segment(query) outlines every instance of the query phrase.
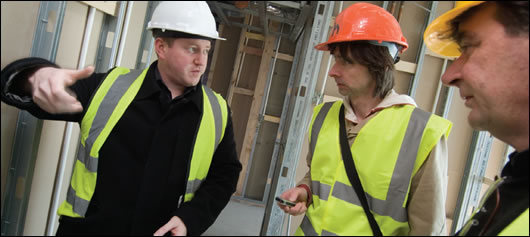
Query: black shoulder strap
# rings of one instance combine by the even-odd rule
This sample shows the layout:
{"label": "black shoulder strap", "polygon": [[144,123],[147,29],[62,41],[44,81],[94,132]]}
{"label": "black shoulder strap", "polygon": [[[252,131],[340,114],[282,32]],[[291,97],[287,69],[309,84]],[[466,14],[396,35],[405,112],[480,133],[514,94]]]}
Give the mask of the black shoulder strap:
{"label": "black shoulder strap", "polygon": [[347,174],[350,181],[359,199],[366,214],[372,230],[375,237],[376,236],[383,236],[381,231],[370,210],[368,206],[367,200],[354,164],[353,159],[347,137],[345,125],[344,106],[343,104],[340,109],[339,117],[340,125],[340,140],[341,150],[342,156]]}

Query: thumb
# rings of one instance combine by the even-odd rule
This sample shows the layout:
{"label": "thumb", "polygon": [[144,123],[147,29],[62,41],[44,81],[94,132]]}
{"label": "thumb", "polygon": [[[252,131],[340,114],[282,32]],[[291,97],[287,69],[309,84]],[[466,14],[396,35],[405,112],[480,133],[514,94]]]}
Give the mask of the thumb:
{"label": "thumb", "polygon": [[89,77],[94,71],[94,66],[88,66],[83,69],[75,70],[71,70],[69,73],[73,80],[72,79],[72,84],[79,79],[83,79]]}
{"label": "thumb", "polygon": [[290,201],[297,201],[298,199],[298,195],[299,197],[298,193],[293,191],[294,192],[290,192],[286,195],[286,199]]}

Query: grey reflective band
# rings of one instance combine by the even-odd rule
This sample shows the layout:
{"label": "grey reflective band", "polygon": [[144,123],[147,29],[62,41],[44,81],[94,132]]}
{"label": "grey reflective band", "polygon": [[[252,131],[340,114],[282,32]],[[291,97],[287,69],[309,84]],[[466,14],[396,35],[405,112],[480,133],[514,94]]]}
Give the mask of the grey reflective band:
{"label": "grey reflective band", "polygon": [[[209,88],[205,86],[203,86],[204,89],[208,97],[212,110],[214,118],[215,124],[215,143],[214,152],[218,145],[219,145],[222,132],[222,125],[223,123],[222,114],[219,101],[218,100],[213,91]],[[203,108],[203,110],[205,109],[207,108]]]}
{"label": "grey reflective band", "polygon": [[[422,136],[431,114],[416,107],[413,111],[410,118],[394,169],[387,194],[386,200],[381,200],[373,197],[369,194],[365,192],[370,208],[375,213],[381,216],[388,216],[397,221],[404,222],[408,221],[407,212],[403,205],[406,199],[411,178]],[[337,182],[333,186],[333,191],[331,195],[335,197],[361,207],[360,202],[351,185]],[[316,140],[329,109],[325,110],[323,107],[314,122],[311,134],[311,143],[316,145]],[[320,200],[327,200],[331,186],[317,181],[312,181],[312,189],[314,194],[318,196]]]}
{"label": "grey reflective band", "polygon": [[67,194],[66,200],[72,207],[74,212],[79,215],[84,217],[88,208],[89,204],[89,201],[81,198],[76,195],[76,192],[70,184]]}
{"label": "grey reflective band", "polygon": [[[381,216],[388,216],[397,221],[404,222],[408,221],[406,209],[401,206],[396,199],[391,198],[386,200],[381,200],[373,197],[368,193],[365,192],[365,194],[371,210],[375,213]],[[357,195],[351,185],[344,184],[340,182],[335,182],[332,196],[347,202],[354,205],[361,206],[361,204]]]}
{"label": "grey reflective band", "polygon": [[334,102],[328,102],[323,105],[313,123],[310,142],[310,153],[311,157],[313,156],[315,147],[316,146],[316,142],[318,138],[318,135],[320,131],[324,121],[328,113]]}
{"label": "grey reflective band", "polygon": [[91,156],[90,155],[89,149],[88,149],[84,146],[82,144],[78,146],[77,159],[78,160],[85,165],[85,168],[91,172],[97,172],[98,164],[98,158],[95,158]]}
{"label": "grey reflective band", "polygon": [[394,202],[389,206],[401,207],[405,201],[415,162],[423,133],[431,114],[416,107],[413,111],[408,124],[407,128],[400,150],[392,176],[389,187],[389,191],[386,198],[388,202]]}
{"label": "grey reflective band", "polygon": [[[319,235],[316,231],[310,221],[306,214],[305,215],[300,225],[300,227],[304,233],[305,236],[317,236]],[[323,229],[321,234],[320,235],[323,236],[337,236],[339,235],[325,230]]]}
{"label": "grey reflective band", "polygon": [[316,236],[318,235],[315,230],[308,217],[306,216],[308,215],[304,215],[303,219],[301,223],[300,227],[304,233],[305,236]]}
{"label": "grey reflective band", "polygon": [[312,193],[318,195],[320,200],[327,200],[328,197],[331,190],[331,186],[327,184],[322,183],[318,181],[312,181],[311,186]]}
{"label": "grey reflective band", "polygon": [[[99,106],[89,131],[88,136],[85,141],[85,145],[80,144],[77,154],[77,160],[84,164],[85,168],[89,171],[95,173],[97,172],[98,164],[99,159],[90,155],[91,150],[95,141],[99,136],[110,118],[119,101],[137,78],[141,74],[143,70],[131,70],[129,73],[119,76],[114,82],[108,92],[104,97]],[[84,217],[90,201],[78,197],[74,188],[70,185],[67,193],[66,202],[72,206],[74,212]]]}
{"label": "grey reflective band", "polygon": [[137,78],[141,74],[143,70],[131,70],[129,73],[119,76],[112,85],[108,92],[104,97],[99,106],[90,128],[88,136],[85,141],[85,145],[87,149],[88,154],[90,154],[90,151],[95,141],[99,136],[101,132],[105,126],[108,122],[111,116],[119,101]]}
{"label": "grey reflective band", "polygon": [[[205,86],[203,86],[207,98],[202,99],[207,99],[210,103],[213,116],[214,118],[215,134],[214,153],[217,148],[220,142],[223,127],[223,121],[221,109],[220,104],[217,97],[211,89]],[[187,182],[186,189],[186,194],[195,193],[200,186],[203,180],[197,179]],[[201,123],[206,120],[202,117]],[[203,108],[203,115],[205,110],[209,108]]]}
{"label": "grey reflective band", "polygon": [[127,90],[142,72],[142,70],[134,70],[124,75],[120,75],[115,81],[103,99],[97,111],[88,135],[85,141],[85,146],[80,146],[77,158],[80,162],[84,164],[87,169],[92,172],[97,172],[98,163],[98,159],[90,155],[90,152],[95,141],[109,120],[112,113],[120,100]]}
{"label": "grey reflective band", "polygon": [[196,192],[200,186],[203,180],[197,179],[189,181],[188,180],[186,187],[186,194],[188,194]]}

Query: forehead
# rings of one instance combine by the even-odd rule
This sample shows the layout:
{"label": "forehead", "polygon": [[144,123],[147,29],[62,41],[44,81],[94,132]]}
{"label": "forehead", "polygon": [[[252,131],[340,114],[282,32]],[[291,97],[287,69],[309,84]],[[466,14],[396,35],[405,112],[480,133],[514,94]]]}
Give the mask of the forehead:
{"label": "forehead", "polygon": [[491,34],[494,32],[491,32],[492,28],[503,28],[501,24],[497,22],[494,18],[496,7],[494,4],[487,4],[478,11],[474,13],[471,17],[461,23],[458,28],[457,37],[457,41],[460,42],[463,40],[476,38],[486,34]]}
{"label": "forehead", "polygon": [[[342,45],[336,45],[330,53],[332,56],[337,57],[351,57],[351,53],[348,46]],[[344,51],[346,54],[347,55],[343,55]]]}

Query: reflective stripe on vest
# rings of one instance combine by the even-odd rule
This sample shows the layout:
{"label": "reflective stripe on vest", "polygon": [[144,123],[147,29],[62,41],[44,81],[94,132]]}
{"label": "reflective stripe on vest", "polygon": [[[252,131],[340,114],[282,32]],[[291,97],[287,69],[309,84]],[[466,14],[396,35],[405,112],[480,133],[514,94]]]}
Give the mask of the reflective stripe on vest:
{"label": "reflective stripe on vest", "polygon": [[[224,136],[227,120],[227,109],[226,101],[218,94],[212,91],[210,88],[203,86],[203,94],[205,95],[203,101],[203,108],[212,108],[210,109],[203,109],[203,113],[199,129],[196,137],[201,139],[196,139],[192,157],[192,162],[190,168],[184,201],[186,202],[191,200],[203,181],[206,177],[215,151],[220,142]],[[215,130],[215,137],[210,133]]]}
{"label": "reflective stripe on vest", "polygon": [[[408,235],[408,223],[406,205],[411,180],[432,149],[444,133],[447,137],[451,126],[449,121],[411,106],[395,106],[381,111],[362,128],[351,147],[352,152],[367,199],[371,210],[384,235]],[[310,151],[312,155],[311,172],[312,181],[313,203],[308,209],[297,234],[316,235],[373,235],[359,200],[349,181],[345,171],[339,144],[339,110],[342,105],[342,100],[332,103],[326,103],[316,107],[310,128]]]}
{"label": "reflective stripe on vest", "polygon": [[526,210],[507,226],[497,235],[499,236],[529,236],[529,209],[527,208]]}
{"label": "reflective stripe on vest", "polygon": [[[79,149],[66,199],[58,210],[58,215],[64,215],[74,217],[84,217],[95,189],[97,174],[99,151],[108,137],[110,133],[138,92],[148,69],[143,70],[133,70],[129,72],[129,69],[118,67],[109,73],[96,92],[81,123],[81,136]],[[208,152],[203,152],[204,155],[211,154],[207,162],[200,162],[202,167],[206,166],[207,170],[216,147],[223,136],[226,125],[226,103],[219,95],[203,86],[203,98],[208,107],[204,107],[204,113],[212,116],[204,116],[199,126],[211,128],[210,133],[203,133],[197,136],[199,142],[195,142],[195,147],[214,147]],[[195,178],[203,176],[190,171],[190,177]],[[217,100],[211,103],[218,106],[209,106],[212,99]],[[211,131],[215,131],[215,136],[212,136]],[[209,140],[203,137],[214,137]],[[195,158],[191,164],[194,165]],[[203,124],[210,124],[209,127]]]}

